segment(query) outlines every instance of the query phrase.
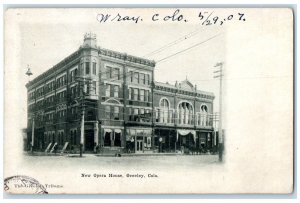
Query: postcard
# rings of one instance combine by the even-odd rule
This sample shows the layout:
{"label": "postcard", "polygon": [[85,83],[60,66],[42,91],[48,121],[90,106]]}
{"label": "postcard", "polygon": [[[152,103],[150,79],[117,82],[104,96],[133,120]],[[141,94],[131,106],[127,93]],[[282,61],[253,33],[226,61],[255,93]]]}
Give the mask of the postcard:
{"label": "postcard", "polygon": [[9,194],[251,194],[287,194],[293,192],[294,151],[293,116],[294,29],[293,9],[288,8],[196,8],[8,8],[4,14],[4,87],[4,191]]}

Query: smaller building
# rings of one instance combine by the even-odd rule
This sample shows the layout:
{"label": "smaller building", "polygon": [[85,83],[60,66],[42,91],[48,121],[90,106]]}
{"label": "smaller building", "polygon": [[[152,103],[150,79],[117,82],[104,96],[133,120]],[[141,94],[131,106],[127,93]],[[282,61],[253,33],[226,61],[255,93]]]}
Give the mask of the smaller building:
{"label": "smaller building", "polygon": [[153,98],[155,120],[154,123],[154,144],[158,149],[158,151],[167,152],[174,152],[177,150],[203,151],[212,150],[217,146],[218,140],[214,132],[214,126],[213,103],[214,97],[213,93],[197,90],[197,86],[193,84],[187,80],[177,83],[173,85],[166,83],[155,82],[154,93],[154,100]]}

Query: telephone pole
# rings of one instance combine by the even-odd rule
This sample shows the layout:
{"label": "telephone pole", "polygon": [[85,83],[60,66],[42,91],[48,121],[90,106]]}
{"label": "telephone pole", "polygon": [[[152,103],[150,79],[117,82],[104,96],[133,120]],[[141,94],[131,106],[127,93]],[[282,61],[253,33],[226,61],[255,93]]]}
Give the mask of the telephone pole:
{"label": "telephone pole", "polygon": [[85,112],[85,107],[84,103],[85,97],[85,78],[79,78],[78,76],[78,83],[80,91],[81,96],[80,94],[81,110],[81,124],[80,131],[81,129],[80,138],[80,157],[82,157],[84,141],[84,131],[85,116],[84,118]]}
{"label": "telephone pole", "polygon": [[83,149],[84,151],[85,135],[85,128],[84,130],[85,122],[85,96],[91,95],[90,94],[91,89],[92,82],[91,84],[91,79],[83,77],[77,77],[78,84],[80,89],[80,94],[81,94],[80,98],[81,102],[81,122],[80,147],[80,157],[82,157]]}
{"label": "telephone pole", "polygon": [[222,123],[222,89],[222,79],[224,75],[223,74],[223,64],[224,63],[220,62],[213,67],[219,67],[219,69],[213,72],[215,73],[213,74],[217,74],[213,77],[215,78],[219,78],[220,85],[219,90],[219,124],[218,128],[219,134],[218,141],[219,139],[219,161],[221,162],[223,159],[223,149],[224,145],[223,140]]}

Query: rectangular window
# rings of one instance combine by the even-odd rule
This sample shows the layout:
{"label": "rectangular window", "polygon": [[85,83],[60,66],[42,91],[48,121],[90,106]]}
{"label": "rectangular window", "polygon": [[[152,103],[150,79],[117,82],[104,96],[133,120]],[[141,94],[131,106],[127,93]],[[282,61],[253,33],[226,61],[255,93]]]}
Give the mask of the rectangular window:
{"label": "rectangular window", "polygon": [[134,75],[134,81],[132,82],[136,83],[139,83],[139,73],[135,72]]}
{"label": "rectangular window", "polygon": [[97,94],[97,90],[96,81],[93,81],[93,87],[95,96]]}
{"label": "rectangular window", "polygon": [[96,75],[96,62],[93,62],[93,74]]}
{"label": "rectangular window", "polygon": [[144,101],[145,100],[144,96],[145,98],[145,90],[141,89],[140,90],[140,101]]}
{"label": "rectangular window", "polygon": [[135,108],[134,109],[133,114],[135,115],[139,115],[138,114],[139,109]]}
{"label": "rectangular window", "polygon": [[114,120],[119,120],[119,108],[120,107],[116,106],[114,108]]}
{"label": "rectangular window", "polygon": [[111,85],[107,84],[106,87],[106,94],[105,92],[106,97],[110,97]]}
{"label": "rectangular window", "polygon": [[140,73],[140,81],[142,84],[146,84],[145,81],[146,75],[142,73]]}
{"label": "rectangular window", "polygon": [[112,68],[108,66],[106,68],[106,78],[108,79],[112,77]]}
{"label": "rectangular window", "polygon": [[89,62],[85,62],[86,74],[89,74],[90,72],[90,63]]}
{"label": "rectangular window", "polygon": [[148,74],[147,73],[145,83],[146,85],[150,85],[150,75]]}
{"label": "rectangular window", "polygon": [[80,74],[84,74],[84,70],[83,63],[80,64],[80,69],[79,70]]}
{"label": "rectangular window", "polygon": [[130,82],[133,82],[133,71],[130,71]]}
{"label": "rectangular window", "polygon": [[132,112],[132,108],[128,108],[128,112],[129,120],[132,121],[133,120],[132,116],[133,117],[132,115],[133,113]]}
{"label": "rectangular window", "polygon": [[137,102],[138,98],[138,89],[135,88],[134,91],[134,96],[133,100],[136,100]]}
{"label": "rectangular window", "polygon": [[132,88],[129,88],[129,100],[132,100],[132,94],[131,96],[132,92]]}
{"label": "rectangular window", "polygon": [[119,97],[119,86],[114,86],[114,97],[117,98]]}
{"label": "rectangular window", "polygon": [[144,109],[140,109],[140,115],[144,115],[145,111]]}
{"label": "rectangular window", "polygon": [[105,105],[105,117],[106,119],[110,119],[111,111],[111,107],[107,105],[106,107]]}
{"label": "rectangular window", "polygon": [[144,99],[147,103],[149,100],[149,90],[146,90],[145,93],[145,99]]}
{"label": "rectangular window", "polygon": [[71,71],[70,76],[70,81],[71,83],[74,79],[74,71]]}
{"label": "rectangular window", "polygon": [[120,70],[118,68],[114,68],[113,71],[113,79],[115,80],[119,80],[120,78]]}

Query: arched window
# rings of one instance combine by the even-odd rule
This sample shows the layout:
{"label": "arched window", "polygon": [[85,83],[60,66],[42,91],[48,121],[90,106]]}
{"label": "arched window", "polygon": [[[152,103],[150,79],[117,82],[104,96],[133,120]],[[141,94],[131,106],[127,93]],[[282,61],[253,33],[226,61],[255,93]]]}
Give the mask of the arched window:
{"label": "arched window", "polygon": [[159,122],[168,123],[169,121],[169,111],[170,105],[168,100],[166,99],[161,99],[160,104],[160,118]]}
{"label": "arched window", "polygon": [[192,119],[193,121],[193,115],[194,109],[191,103],[187,102],[181,102],[180,104],[179,102],[178,108],[178,112],[179,124],[193,124]]}
{"label": "arched window", "polygon": [[200,109],[201,111],[201,118],[200,116],[201,121],[201,125],[203,126],[207,126],[208,124],[208,107],[205,105],[201,105]]}

